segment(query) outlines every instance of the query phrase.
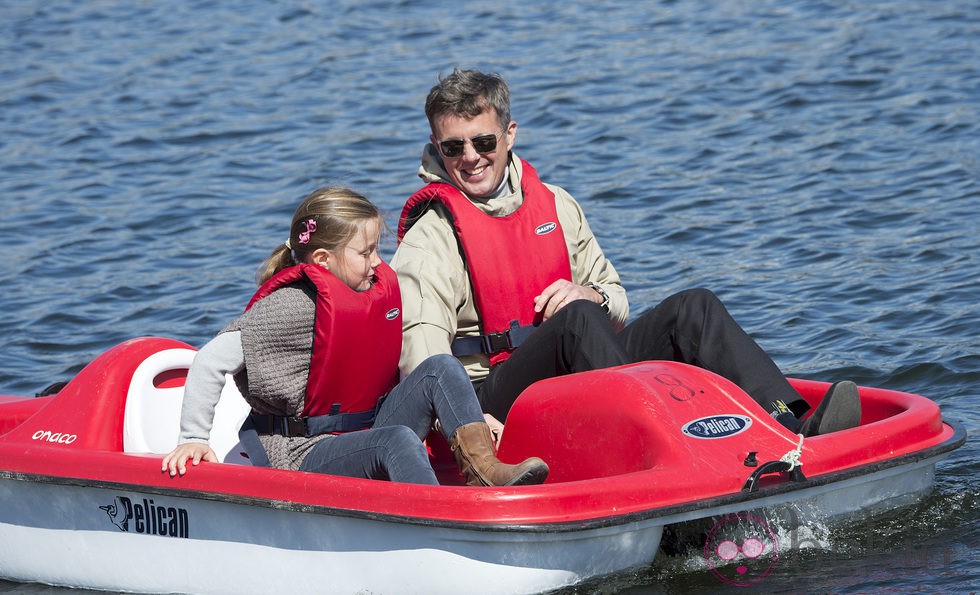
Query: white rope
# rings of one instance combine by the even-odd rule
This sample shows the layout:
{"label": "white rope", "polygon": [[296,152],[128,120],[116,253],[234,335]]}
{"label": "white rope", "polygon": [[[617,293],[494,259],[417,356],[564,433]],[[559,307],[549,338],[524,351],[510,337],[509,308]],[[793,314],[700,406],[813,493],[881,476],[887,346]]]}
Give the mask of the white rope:
{"label": "white rope", "polygon": [[803,462],[800,460],[804,438],[803,434],[798,434],[799,440],[797,447],[795,449],[788,452],[780,458],[780,462],[787,462],[790,466],[787,471],[791,471],[798,466],[802,466]]}

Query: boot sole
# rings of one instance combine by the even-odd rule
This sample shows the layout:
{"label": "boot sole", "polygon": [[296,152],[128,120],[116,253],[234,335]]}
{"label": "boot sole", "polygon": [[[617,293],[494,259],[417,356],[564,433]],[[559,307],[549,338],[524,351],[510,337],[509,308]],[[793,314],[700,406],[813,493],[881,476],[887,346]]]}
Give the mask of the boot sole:
{"label": "boot sole", "polygon": [[535,485],[543,483],[546,479],[550,470],[544,462],[539,465],[533,465],[516,476],[510,481],[503,485],[507,486],[530,485]]}
{"label": "boot sole", "polygon": [[860,422],[860,398],[857,386],[852,381],[842,381],[832,385],[812,416],[805,421],[801,433],[805,436],[813,436],[827,434],[857,426]]}

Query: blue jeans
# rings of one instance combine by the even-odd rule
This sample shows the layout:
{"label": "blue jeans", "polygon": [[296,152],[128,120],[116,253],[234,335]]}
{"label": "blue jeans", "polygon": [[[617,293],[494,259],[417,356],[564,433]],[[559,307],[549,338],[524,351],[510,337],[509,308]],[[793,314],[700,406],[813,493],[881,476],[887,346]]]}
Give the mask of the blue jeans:
{"label": "blue jeans", "polygon": [[389,392],[376,417],[372,428],[329,437],[318,442],[303,461],[300,470],[355,477],[434,485],[438,484],[422,440],[427,436],[434,420],[439,418],[444,436],[449,439],[460,426],[484,420],[475,393],[464,369],[457,359],[450,355],[435,355],[425,360],[407,377]]}

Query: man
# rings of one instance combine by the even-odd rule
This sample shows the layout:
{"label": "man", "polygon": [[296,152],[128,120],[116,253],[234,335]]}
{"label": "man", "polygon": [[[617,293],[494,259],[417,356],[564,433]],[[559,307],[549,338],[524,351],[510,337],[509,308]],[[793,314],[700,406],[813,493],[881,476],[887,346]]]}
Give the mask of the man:
{"label": "man", "polygon": [[431,89],[424,108],[432,131],[418,174],[428,184],[408,200],[399,223],[399,246],[392,261],[402,290],[404,334],[400,368],[406,375],[430,354],[453,353],[464,363],[485,412],[503,421],[520,392],[535,381],[553,376],[655,359],[680,361],[705,368],[732,380],[790,430],[811,436],[856,426],[861,418],[857,387],[849,380],[833,385],[810,419],[799,421],[809,407],[760,347],[741,329],[713,293],[698,288],[674,294],[627,326],[628,301],[617,272],[602,252],[578,203],[561,187],[540,182],[535,169],[512,153],[518,124],[510,119],[509,87],[499,75],[456,69]]}

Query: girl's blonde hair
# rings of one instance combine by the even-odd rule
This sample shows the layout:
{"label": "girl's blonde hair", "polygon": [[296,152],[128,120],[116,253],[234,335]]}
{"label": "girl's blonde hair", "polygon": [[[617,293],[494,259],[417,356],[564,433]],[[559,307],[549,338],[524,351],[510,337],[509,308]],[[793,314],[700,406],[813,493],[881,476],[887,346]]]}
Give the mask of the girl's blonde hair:
{"label": "girl's blonde hair", "polygon": [[308,255],[317,249],[336,250],[348,244],[365,221],[374,219],[383,222],[380,210],[365,197],[348,188],[334,186],[317,189],[307,196],[298,207],[293,215],[288,242],[279,245],[262,264],[256,274],[256,280],[261,285],[278,272],[297,263],[305,262]]}

